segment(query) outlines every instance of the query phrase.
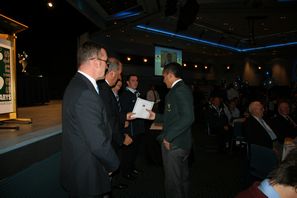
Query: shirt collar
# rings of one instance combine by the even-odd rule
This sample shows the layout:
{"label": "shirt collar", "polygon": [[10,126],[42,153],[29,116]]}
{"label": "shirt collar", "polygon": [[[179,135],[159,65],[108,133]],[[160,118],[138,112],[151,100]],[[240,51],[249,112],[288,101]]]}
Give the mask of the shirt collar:
{"label": "shirt collar", "polygon": [[88,79],[89,79],[89,80],[92,84],[94,87],[96,91],[98,88],[96,81],[96,80],[89,75],[79,70],[77,71],[80,73]]}
{"label": "shirt collar", "polygon": [[133,89],[129,87],[127,87],[125,88],[133,93],[134,93],[138,90]]}
{"label": "shirt collar", "polygon": [[182,81],[182,79],[180,79],[176,80],[172,85],[171,88],[172,88],[180,81]]}

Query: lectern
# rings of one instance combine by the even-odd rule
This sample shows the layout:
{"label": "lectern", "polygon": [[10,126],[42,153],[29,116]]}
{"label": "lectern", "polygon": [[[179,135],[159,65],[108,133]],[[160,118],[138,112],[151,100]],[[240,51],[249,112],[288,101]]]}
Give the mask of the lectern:
{"label": "lectern", "polygon": [[[16,38],[16,34],[27,29],[27,26],[4,15],[0,14],[0,122],[3,123],[7,122],[14,123],[12,122],[32,123],[30,118],[17,118],[16,95]],[[18,129],[18,126],[10,126],[6,127],[4,126],[0,126],[0,129]]]}

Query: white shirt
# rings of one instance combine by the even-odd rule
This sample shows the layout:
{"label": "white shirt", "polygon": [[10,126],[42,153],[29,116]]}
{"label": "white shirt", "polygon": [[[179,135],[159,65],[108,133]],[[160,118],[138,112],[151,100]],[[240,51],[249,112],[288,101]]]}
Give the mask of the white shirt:
{"label": "white shirt", "polygon": [[176,80],[172,85],[171,87],[172,89],[175,85],[176,84],[180,81],[182,81],[182,79],[180,79]]}

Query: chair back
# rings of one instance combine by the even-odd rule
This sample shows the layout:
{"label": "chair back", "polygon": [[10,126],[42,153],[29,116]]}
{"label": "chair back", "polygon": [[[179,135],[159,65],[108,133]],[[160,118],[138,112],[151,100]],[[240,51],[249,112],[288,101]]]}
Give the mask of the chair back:
{"label": "chair back", "polygon": [[273,150],[269,148],[261,146],[254,144],[250,144],[249,163],[249,170],[250,174],[256,177],[261,179],[265,179],[272,170],[277,166],[278,162],[277,157]]}

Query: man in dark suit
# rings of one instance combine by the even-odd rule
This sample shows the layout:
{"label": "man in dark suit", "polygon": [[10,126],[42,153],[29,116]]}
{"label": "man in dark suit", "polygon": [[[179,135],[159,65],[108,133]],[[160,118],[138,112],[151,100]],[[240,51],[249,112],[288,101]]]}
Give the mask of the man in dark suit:
{"label": "man in dark suit", "polygon": [[[145,131],[144,120],[142,119],[136,119],[128,122],[126,122],[126,126],[124,130],[126,134],[133,138],[133,142],[131,145],[127,146],[124,145],[122,149],[123,159],[121,166],[122,167],[123,177],[127,179],[132,180],[138,175],[139,170],[137,170],[135,164],[139,151]],[[120,96],[120,101],[122,109],[122,113],[125,114],[133,111],[134,106],[137,99],[137,97],[141,97],[140,93],[137,89],[138,85],[138,76],[134,74],[127,76],[127,87],[123,91]]]}
{"label": "man in dark suit", "polygon": [[191,126],[194,121],[193,102],[193,98],[191,90],[181,79],[181,66],[177,63],[170,63],[164,66],[163,75],[163,81],[170,90],[166,96],[165,101],[165,107],[164,114],[157,114],[151,111],[149,119],[154,120],[159,123],[159,122],[163,123],[163,132],[157,137],[161,144],[163,163],[165,174],[165,193],[167,198],[186,198],[190,197],[189,188],[189,176],[188,159],[192,144]]}
{"label": "man in dark suit", "polygon": [[[109,57],[109,66],[105,76],[105,80],[97,81],[100,91],[100,95],[106,108],[107,116],[110,126],[112,130],[112,143],[113,147],[120,158],[120,149],[123,144],[128,145],[132,143],[132,139],[128,135],[123,133],[124,123],[127,115],[121,114],[117,99],[116,99],[112,89],[116,84],[118,80],[121,80],[122,67],[122,63],[114,57]],[[114,187],[120,189],[126,188],[128,185],[121,183],[117,182],[119,176],[112,174],[114,175],[113,180],[115,184]]]}
{"label": "man in dark suit", "polygon": [[287,101],[280,101],[278,104],[278,113],[272,118],[271,122],[271,126],[273,130],[276,134],[278,138],[278,142],[281,144],[284,144],[284,141],[286,137],[295,138],[297,135],[297,126],[295,122],[291,117],[289,114],[290,114],[290,109],[289,105]]}
{"label": "man in dark suit", "polygon": [[63,99],[62,116],[62,143],[61,166],[61,182],[63,186],[68,192],[70,197],[102,197],[111,190],[110,175],[119,167],[119,160],[114,150],[111,145],[112,132],[107,119],[106,111],[95,80],[103,79],[105,71],[107,67],[107,54],[105,49],[92,42],[86,42],[80,46],[78,53],[78,71],[70,82],[65,91]]}
{"label": "man in dark suit", "polygon": [[245,127],[245,131],[249,144],[254,144],[272,149],[273,149],[273,144],[277,139],[277,137],[273,131],[268,124],[264,121],[263,117],[264,109],[262,104],[258,101],[255,101],[250,103],[249,108],[250,115],[246,122]]}

